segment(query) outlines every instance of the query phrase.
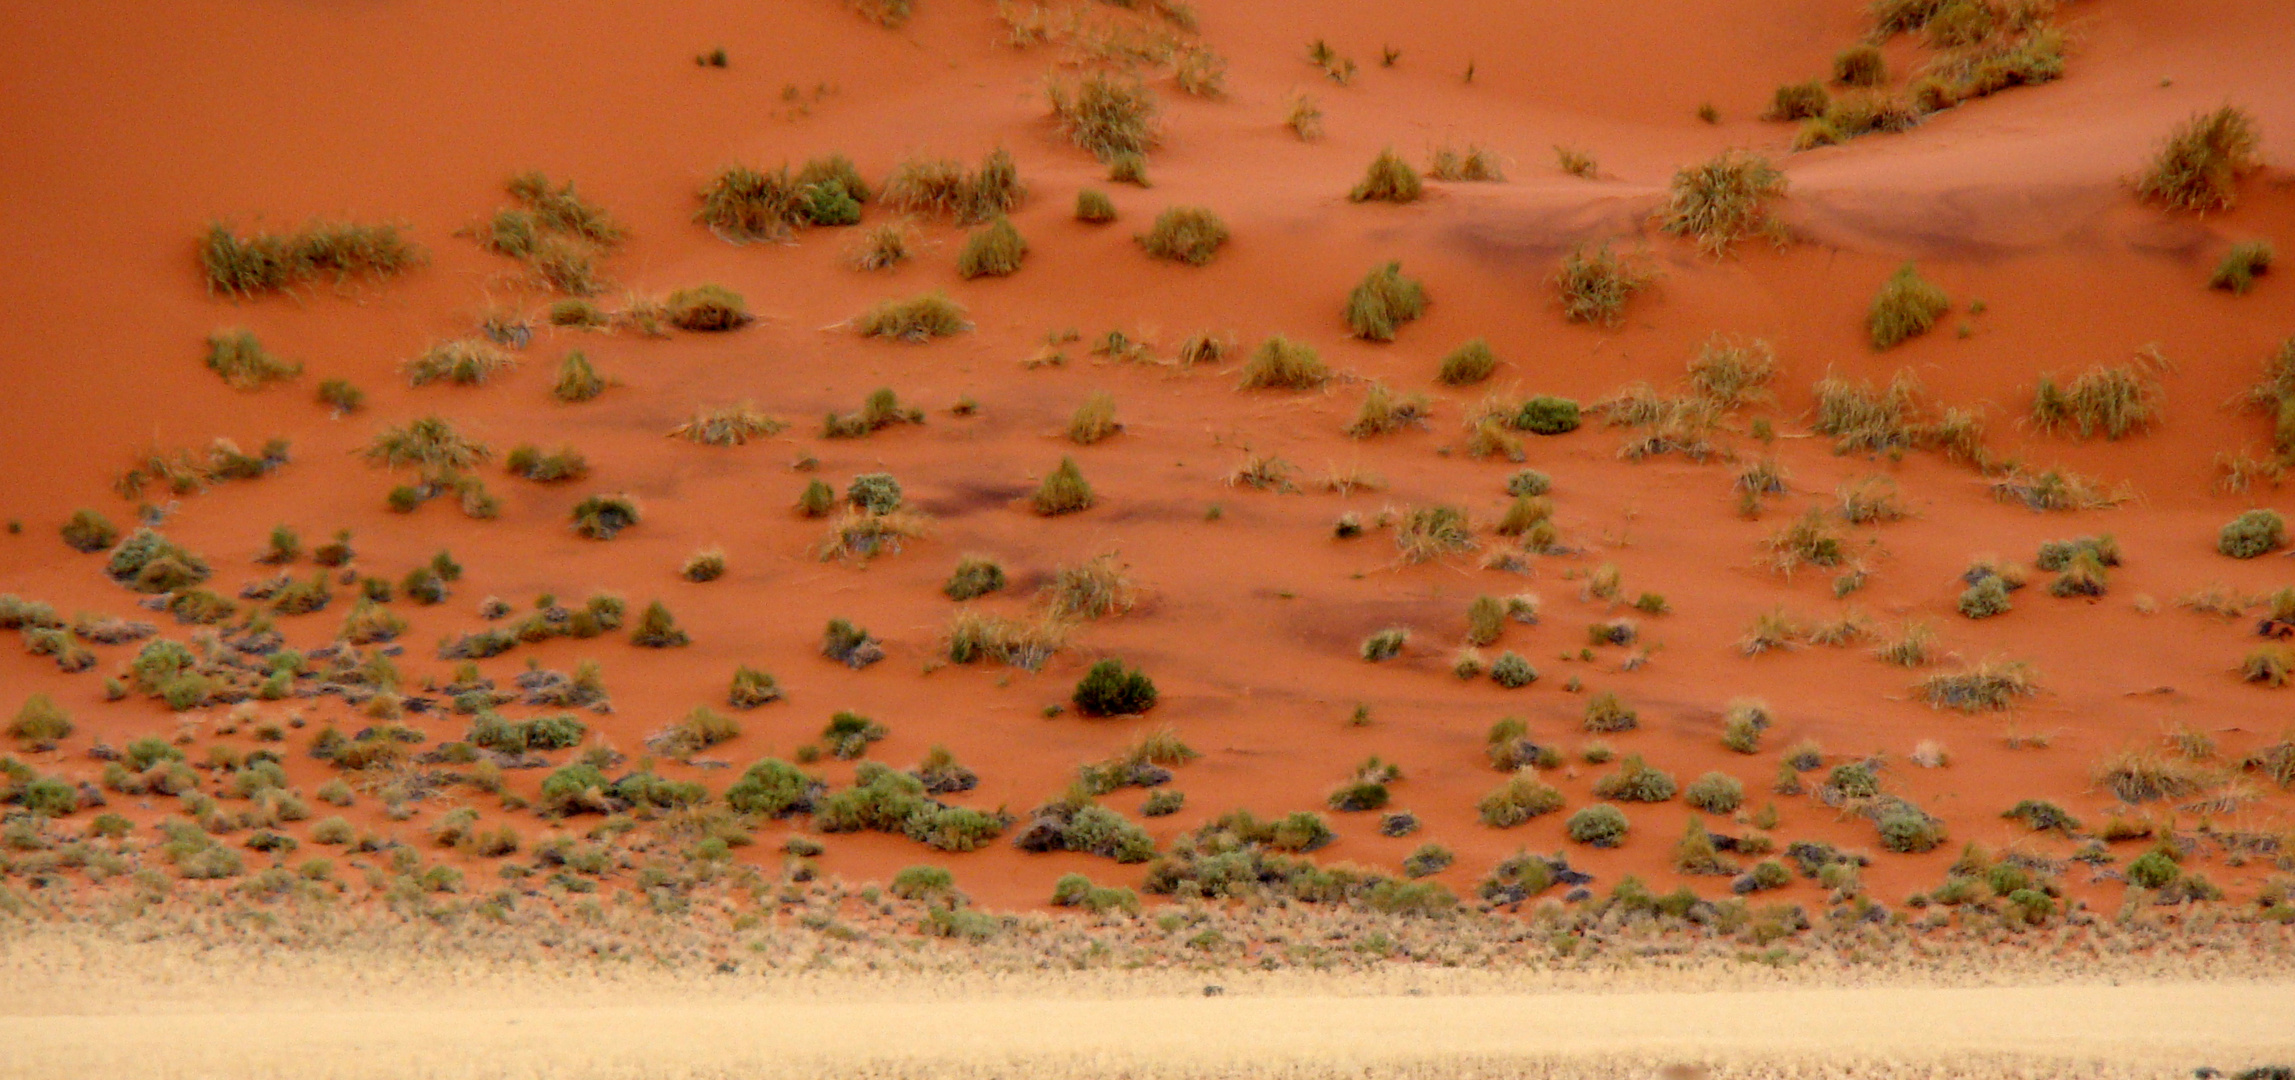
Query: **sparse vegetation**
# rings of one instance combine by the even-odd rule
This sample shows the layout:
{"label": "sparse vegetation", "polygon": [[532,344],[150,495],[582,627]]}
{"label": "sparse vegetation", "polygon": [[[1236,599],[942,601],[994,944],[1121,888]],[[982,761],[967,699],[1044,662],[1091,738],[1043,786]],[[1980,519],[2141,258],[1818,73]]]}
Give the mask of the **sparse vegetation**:
{"label": "sparse vegetation", "polygon": [[2156,422],[2163,391],[2155,374],[2167,366],[2155,350],[2149,350],[2135,362],[2119,365],[2098,365],[2059,388],[2051,376],[2042,375],[2035,387],[2031,414],[2034,425],[2044,431],[2055,432],[2074,427],[2083,439],[2100,433],[2113,441]]}
{"label": "sparse vegetation", "polygon": [[1157,703],[1158,693],[1153,681],[1136,668],[1127,668],[1120,660],[1109,659],[1096,662],[1078,683],[1071,697],[1071,703],[1080,715],[1094,717],[1124,716],[1147,712]]}
{"label": "sparse vegetation", "polygon": [[1441,359],[1437,377],[1444,385],[1463,386],[1478,383],[1490,377],[1495,371],[1498,359],[1485,339],[1475,338],[1464,343]]}
{"label": "sparse vegetation", "polygon": [[1431,153],[1427,174],[1435,179],[1450,182],[1501,182],[1505,179],[1502,167],[1496,154],[1481,146],[1469,144],[1462,151],[1445,144],[1437,148]]}
{"label": "sparse vegetation", "polygon": [[1649,286],[1654,278],[1635,256],[1618,256],[1606,243],[1590,250],[1582,243],[1563,257],[1554,279],[1566,319],[1573,322],[1591,322],[1613,327],[1621,323],[1625,306],[1632,297]]}
{"label": "sparse vegetation", "polygon": [[1922,277],[1914,265],[1907,262],[1886,282],[1873,301],[1868,314],[1867,325],[1875,349],[1886,349],[1929,330],[1950,307],[1949,299],[1940,287]]}
{"label": "sparse vegetation", "polygon": [[1375,341],[1392,341],[1399,326],[1423,315],[1427,302],[1425,292],[1419,281],[1401,275],[1399,262],[1391,261],[1369,272],[1350,294],[1345,309],[1345,316],[1350,329],[1356,336]]}
{"label": "sparse vegetation", "polygon": [[959,275],[967,279],[989,276],[1006,276],[1016,273],[1028,251],[1028,245],[1007,217],[999,215],[969,235],[957,263]]}
{"label": "sparse vegetation", "polygon": [[1217,215],[1207,208],[1196,206],[1172,206],[1160,213],[1148,232],[1138,236],[1137,240],[1150,255],[1198,266],[1207,264],[1229,238],[1228,229]]}
{"label": "sparse vegetation", "polygon": [[2252,289],[2255,281],[2269,270],[2275,258],[2274,247],[2267,240],[2253,240],[2233,243],[2210,276],[2209,286],[2214,289],[2229,291],[2237,295],[2244,295]]}
{"label": "sparse vegetation", "polygon": [[2252,559],[2283,547],[2286,541],[2284,520],[2277,511],[2259,508],[2245,511],[2219,530],[2217,549],[2221,554],[2238,559]]}
{"label": "sparse vegetation", "polygon": [[1245,365],[1239,385],[1241,389],[1278,389],[1301,390],[1319,387],[1329,380],[1331,375],[1312,346],[1276,335],[1268,338],[1257,347]]}
{"label": "sparse vegetation", "polygon": [[1063,457],[1058,466],[1041,481],[1031,500],[1031,506],[1039,515],[1056,516],[1088,509],[1096,503],[1096,496],[1072,457]]}
{"label": "sparse vegetation", "polygon": [[1073,82],[1056,80],[1046,83],[1045,94],[1058,125],[1074,144],[1106,162],[1124,154],[1144,154],[1155,145],[1154,120],[1159,107],[1152,92],[1138,80],[1093,70]]}
{"label": "sparse vegetation", "polygon": [[200,259],[209,292],[244,298],[291,288],[322,276],[332,276],[338,283],[361,276],[377,280],[418,267],[426,260],[423,251],[403,235],[406,227],[398,224],[365,225],[348,222],[315,221],[297,232],[286,234],[257,233],[241,236],[224,223],[212,223],[200,245]]}
{"label": "sparse vegetation", "polygon": [[734,330],[753,321],[741,295],[715,283],[674,290],[663,302],[663,316],[670,325],[692,332],[717,332]]}
{"label": "sparse vegetation", "polygon": [[1672,181],[1668,203],[1659,216],[1664,232],[1691,238],[1707,255],[1722,255],[1743,236],[1758,231],[1780,234],[1766,207],[1769,200],[1782,195],[1788,186],[1785,177],[1765,157],[1732,150],[1705,163],[1678,171]]}
{"label": "sparse vegetation", "polygon": [[1416,201],[1423,194],[1423,183],[1417,171],[1389,147],[1382,151],[1368,167],[1363,179],[1351,190],[1348,197],[1352,202],[1379,201],[1406,203]]}
{"label": "sparse vegetation", "polygon": [[1074,216],[1079,221],[1096,224],[1111,222],[1117,219],[1117,210],[1111,198],[1104,192],[1094,189],[1082,189],[1077,192]]}
{"label": "sparse vegetation", "polygon": [[1567,820],[1566,831],[1571,840],[1598,848],[1613,848],[1621,845],[1631,826],[1625,814],[1616,807],[1608,804],[1597,804],[1580,809]]}
{"label": "sparse vegetation", "polygon": [[579,535],[594,540],[609,540],[625,529],[637,524],[640,519],[639,509],[634,499],[625,494],[593,494],[575,505],[571,511],[573,529]]}
{"label": "sparse vegetation", "polygon": [[881,337],[921,344],[938,337],[949,336],[972,329],[972,324],[965,317],[965,309],[942,293],[933,292],[906,300],[885,300],[857,318],[855,325],[864,336]]}
{"label": "sparse vegetation", "polygon": [[2136,185],[2139,196],[2172,209],[2204,211],[2230,208],[2236,200],[2236,181],[2240,175],[2259,166],[2258,147],[2260,140],[2253,117],[2246,110],[2227,104],[2209,113],[2193,116],[2173,132]]}
{"label": "sparse vegetation", "polygon": [[1932,675],[1915,684],[1916,695],[1936,708],[1948,708],[1964,712],[1975,712],[2008,709],[2021,698],[2037,695],[2039,687],[2031,665],[2022,662],[1985,660],[1956,671]]}
{"label": "sparse vegetation", "polygon": [[265,349],[252,332],[243,329],[218,332],[209,336],[206,366],[236,390],[255,390],[274,382],[291,379],[300,374],[301,365],[278,358]]}

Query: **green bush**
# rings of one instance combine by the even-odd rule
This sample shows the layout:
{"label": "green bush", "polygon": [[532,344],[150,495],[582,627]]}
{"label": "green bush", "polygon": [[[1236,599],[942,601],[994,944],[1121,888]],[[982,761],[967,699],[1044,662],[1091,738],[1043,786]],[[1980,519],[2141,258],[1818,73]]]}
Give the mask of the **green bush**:
{"label": "green bush", "polygon": [[1478,383],[1490,377],[1499,361],[1485,339],[1475,338],[1464,343],[1441,359],[1437,380],[1450,386],[1462,386]]}
{"label": "green bush", "polygon": [[1243,390],[1265,388],[1298,390],[1319,387],[1329,380],[1330,373],[1313,347],[1276,335],[1268,338],[1259,345],[1245,365],[1239,385]]}
{"label": "green bush", "polygon": [[1383,201],[1406,203],[1417,200],[1423,194],[1423,184],[1418,172],[1390,148],[1382,151],[1367,168],[1364,178],[1349,192],[1349,199],[1354,202]]}
{"label": "green bush", "polygon": [[1350,294],[1345,309],[1346,320],[1354,335],[1373,341],[1392,341],[1400,325],[1423,315],[1427,300],[1421,283],[1401,275],[1399,262],[1391,261],[1369,272]]}
{"label": "green bush", "polygon": [[1120,660],[1108,659],[1095,663],[1077,685],[1071,697],[1072,704],[1081,715],[1097,717],[1118,716],[1144,713],[1156,704],[1158,695],[1153,682],[1137,669],[1127,669]]}
{"label": "green bush", "polygon": [[1581,408],[1575,400],[1540,394],[1525,401],[1511,421],[1513,427],[1541,435],[1561,435],[1575,430],[1581,425]]}
{"label": "green bush", "polygon": [[1887,81],[1886,65],[1880,49],[1873,44],[1857,44],[1837,54],[1833,62],[1834,81],[1843,85],[1855,87],[1876,87]]}
{"label": "green bush", "polygon": [[1486,825],[1496,828],[1509,828],[1524,823],[1532,818],[1560,810],[1566,802],[1562,793],[1539,779],[1534,768],[1523,768],[1518,770],[1502,784],[1481,798],[1476,805],[1480,820]]}
{"label": "green bush", "polygon": [[1647,764],[1639,754],[1631,754],[1624,759],[1617,770],[1598,779],[1592,788],[1597,797],[1618,801],[1639,802],[1662,802],[1672,799],[1678,790],[1676,782],[1670,775]]}
{"label": "green bush", "polygon": [[1111,198],[1104,192],[1094,189],[1082,189],[1077,192],[1074,216],[1079,221],[1097,224],[1111,222],[1117,219],[1117,210]]}
{"label": "green bush", "polygon": [[424,260],[424,253],[401,233],[406,227],[398,224],[364,225],[347,222],[315,221],[296,233],[236,235],[223,223],[212,223],[200,246],[201,264],[209,291],[241,298],[282,290],[326,274],[341,282],[357,274],[377,279],[418,267]]}
{"label": "green bush", "polygon": [[1526,686],[1537,680],[1540,673],[1524,658],[1513,651],[1505,651],[1492,662],[1489,670],[1492,680],[1502,687],[1516,689]]}
{"label": "green bush", "polygon": [[2253,559],[2285,545],[2285,526],[2281,514],[2269,509],[2254,509],[2242,513],[2220,530],[2216,550],[2227,556],[2240,559]]}
{"label": "green bush", "polygon": [[1626,815],[1616,807],[1606,804],[1599,804],[1581,809],[1570,817],[1566,824],[1567,835],[1574,841],[1598,848],[1614,848],[1622,843],[1630,827]]}
{"label": "green bush", "polygon": [[973,326],[965,317],[965,309],[941,293],[935,292],[902,301],[891,300],[883,301],[862,315],[855,323],[863,335],[920,343],[969,330]]}
{"label": "green bush", "polygon": [[1781,85],[1775,90],[1771,107],[1764,118],[1780,121],[1796,121],[1821,117],[1829,110],[1830,98],[1823,85],[1816,79],[1804,83]]}
{"label": "green bush", "polygon": [[2165,850],[2155,848],[2131,861],[2126,871],[2129,882],[2143,888],[2158,890],[2171,885],[2181,876],[2182,872],[2175,859]]}
{"label": "green bush", "polygon": [[2012,606],[2007,582],[1996,574],[1983,577],[1963,591],[1957,603],[1958,612],[1971,619],[1983,619],[2006,613]]}
{"label": "green bush", "polygon": [[1950,307],[1950,301],[1942,288],[1922,277],[1914,265],[1908,262],[1888,280],[1872,302],[1868,315],[1868,330],[1875,349],[1886,349],[1929,330]]}
{"label": "green bush", "polygon": [[1943,842],[1946,834],[1942,821],[1928,816],[1916,810],[1905,810],[1883,815],[1877,824],[1881,844],[1887,850],[1899,853],[1922,853],[1932,850]]}
{"label": "green bush", "polygon": [[950,599],[961,602],[974,599],[1005,588],[1007,581],[1003,568],[992,559],[967,555],[961,559],[941,591]]}
{"label": "green bush", "polygon": [[1151,256],[1179,261],[1195,266],[1207,264],[1230,236],[1228,229],[1217,215],[1206,208],[1195,206],[1172,206],[1160,213],[1148,232],[1138,236],[1137,240]]}
{"label": "green bush", "polygon": [[961,277],[971,279],[986,276],[1007,276],[1017,271],[1028,251],[1028,245],[1007,217],[999,215],[969,235],[958,259],[958,271]]}
{"label": "green bush", "polygon": [[70,716],[45,693],[35,693],[28,696],[7,728],[9,736],[21,742],[37,746],[51,745],[70,736],[75,728]]}
{"label": "green bush", "polygon": [[1744,790],[1742,782],[1727,774],[1716,771],[1707,773],[1690,783],[1682,792],[1684,802],[1694,808],[1716,814],[1732,814],[1742,805]]}
{"label": "green bush", "polygon": [[625,494],[594,494],[575,504],[570,513],[573,529],[577,534],[590,539],[609,540],[625,529],[635,525],[642,519],[636,501]]}
{"label": "green bush", "polygon": [[1064,456],[1056,469],[1045,477],[1032,497],[1031,504],[1036,513],[1046,516],[1056,516],[1088,509],[1095,503],[1096,497],[1073,458]]}

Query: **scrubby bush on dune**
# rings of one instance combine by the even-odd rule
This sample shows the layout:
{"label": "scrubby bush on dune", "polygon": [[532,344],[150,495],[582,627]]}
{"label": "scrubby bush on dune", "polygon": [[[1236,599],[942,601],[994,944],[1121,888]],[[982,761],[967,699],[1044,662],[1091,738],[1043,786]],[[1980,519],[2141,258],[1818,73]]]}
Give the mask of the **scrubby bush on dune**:
{"label": "scrubby bush on dune", "polygon": [[1914,265],[1907,263],[1888,280],[1872,302],[1867,319],[1869,333],[1875,349],[1885,349],[1926,332],[1950,307],[1950,301],[1942,288],[1922,277]]}
{"label": "scrubby bush on dune", "polygon": [[959,601],[971,600],[1003,589],[1008,581],[1002,566],[992,559],[978,556],[966,556],[961,559],[942,590],[949,599]]}
{"label": "scrubby bush on dune", "polygon": [[2113,440],[2156,422],[2163,391],[2155,374],[2168,366],[2155,350],[2147,350],[2136,362],[2120,365],[2098,365],[2059,387],[2051,376],[2042,375],[2035,387],[2031,417],[2039,429],[2052,432],[2075,426],[2083,439],[2099,433]]}
{"label": "scrubby bush on dune", "polygon": [[842,618],[831,620],[826,624],[823,637],[822,652],[824,656],[858,670],[882,659],[884,651],[880,643],[864,629]]}
{"label": "scrubby bush on dune", "polygon": [[1763,118],[1778,121],[1795,121],[1823,117],[1830,105],[1830,97],[1820,82],[1811,80],[1804,83],[1781,85],[1774,93],[1771,107]]}
{"label": "scrubby bush on dune", "polygon": [[781,699],[783,695],[774,676],[768,672],[744,665],[736,667],[727,696],[727,704],[736,709],[752,709]]}
{"label": "scrubby bush on dune", "polygon": [[594,494],[576,504],[571,511],[572,526],[577,534],[589,539],[610,540],[621,531],[638,523],[640,519],[639,510],[634,500],[625,494]]}
{"label": "scrubby bush on dune", "polygon": [[244,390],[258,389],[269,383],[293,378],[301,372],[301,365],[278,358],[265,349],[252,332],[242,329],[218,332],[209,336],[206,366],[234,388]]}
{"label": "scrubby bush on dune", "polygon": [[977,171],[967,172],[962,165],[952,160],[913,158],[900,163],[885,183],[884,201],[897,208],[952,218],[961,224],[973,223],[1018,209],[1025,193],[1009,151],[999,147],[986,156]]}
{"label": "scrubby bush on dune", "polygon": [[942,293],[932,292],[906,300],[888,300],[881,302],[856,320],[856,327],[865,336],[882,337],[914,343],[923,343],[937,337],[948,336],[971,329],[972,325],[965,317],[965,309]]}
{"label": "scrubby bush on dune", "polygon": [[[901,405],[895,392],[889,388],[881,387],[870,392],[859,409],[852,413],[840,414],[831,413],[825,418],[822,435],[826,438],[861,438],[897,424],[923,424],[924,416],[922,410]],[[885,512],[898,504],[896,484],[893,490],[896,497],[892,505],[885,506],[877,512]],[[863,474],[882,477],[888,474]]]}
{"label": "scrubby bush on dune", "polygon": [[1402,276],[1399,262],[1390,261],[1383,266],[1370,271],[1349,295],[1345,310],[1346,321],[1356,336],[1375,341],[1392,341],[1399,326],[1422,315],[1427,303],[1424,289],[1418,281]]}
{"label": "scrubby bush on dune", "polygon": [[1381,152],[1368,167],[1364,177],[1349,193],[1349,199],[1354,202],[1379,201],[1406,203],[1417,200],[1423,194],[1423,183],[1417,171],[1390,148]]}
{"label": "scrubby bush on dune", "polygon": [[2260,140],[2252,114],[2236,106],[2225,105],[2212,112],[2193,116],[2173,132],[2136,185],[2141,197],[2173,209],[2204,211],[2230,208],[2235,202],[2237,177],[2261,164],[2257,152]]}
{"label": "scrubby bush on dune", "polygon": [[1071,415],[1066,431],[1067,437],[1080,445],[1090,445],[1104,440],[1121,431],[1124,425],[1115,420],[1115,403],[1112,395],[1104,391],[1095,391]]}
{"label": "scrubby bush on dune", "polygon": [[2253,559],[2285,545],[2285,526],[2281,515],[2271,509],[2254,509],[2242,513],[2220,530],[2217,545],[2219,553],[2238,559]]}
{"label": "scrubby bush on dune", "polygon": [[1583,726],[1586,731],[1597,733],[1613,733],[1632,730],[1638,727],[1638,712],[1619,698],[1614,692],[1603,691],[1589,700],[1583,711]]}
{"label": "scrubby bush on dune", "polygon": [[474,338],[464,338],[438,343],[403,366],[411,385],[420,386],[433,382],[447,382],[459,385],[482,385],[498,374],[516,366],[515,358],[490,343]]}
{"label": "scrubby bush on dune", "polygon": [[2275,257],[2274,247],[2266,239],[2233,243],[2209,278],[2209,287],[2242,295],[2250,291],[2256,279],[2268,271]]}
{"label": "scrubby bush on dune", "polygon": [[1747,233],[1775,230],[1776,224],[1769,214],[1768,201],[1785,193],[1788,181],[1765,157],[1732,149],[1701,165],[1680,169],[1672,180],[1668,202],[1658,216],[1664,232],[1689,238],[1708,254],[1722,254]]}
{"label": "scrubby bush on dune", "polygon": [[777,434],[787,427],[786,423],[757,411],[749,402],[698,410],[693,417],[670,429],[668,435],[704,445],[717,446],[741,446],[753,439]]}
{"label": "scrubby bush on dune", "polygon": [[968,237],[957,263],[959,276],[969,279],[987,276],[1005,276],[1016,273],[1028,251],[1028,245],[1006,217],[999,215]]}
{"label": "scrubby bush on dune", "polygon": [[667,648],[684,646],[690,643],[690,636],[676,624],[673,616],[660,600],[651,602],[632,630],[631,639],[634,645],[651,648]]}
{"label": "scrubby bush on dune", "polygon": [[561,364],[557,378],[552,388],[552,396],[561,402],[576,403],[593,399],[603,392],[607,384],[582,351],[568,351]]}
{"label": "scrubby bush on dune", "polygon": [[1207,264],[1229,237],[1229,232],[1219,217],[1207,208],[1192,206],[1173,206],[1161,212],[1148,232],[1139,236],[1138,241],[1151,255],[1199,266]]}
{"label": "scrubby bush on dune", "polygon": [[1097,662],[1078,683],[1070,700],[1080,714],[1095,717],[1131,715],[1145,712],[1157,703],[1158,693],[1153,681],[1136,668],[1126,668],[1120,660],[1110,659]]}
{"label": "scrubby bush on dune", "polygon": [[10,737],[32,748],[48,747],[70,736],[75,728],[70,716],[46,694],[36,693],[28,696],[8,725],[7,732]]}
{"label": "scrubby bush on dune", "polygon": [[1265,388],[1299,390],[1317,388],[1331,377],[1315,349],[1308,345],[1276,335],[1268,338],[1257,347],[1245,365],[1239,385],[1243,389]]}
{"label": "scrubby bush on dune", "polygon": [[1843,85],[1857,87],[1875,87],[1887,81],[1886,64],[1879,48],[1870,44],[1858,44],[1837,54],[1833,61],[1833,80]]}
{"label": "scrubby bush on dune", "polygon": [[118,539],[118,530],[107,518],[95,511],[83,508],[75,511],[60,529],[61,540],[71,549],[83,553],[91,553],[111,547]]}
{"label": "scrubby bush on dune", "polygon": [[1485,825],[1495,828],[1512,828],[1533,818],[1561,810],[1566,800],[1560,791],[1538,779],[1536,769],[1523,768],[1516,771],[1507,781],[1481,798],[1476,805],[1480,819]]}
{"label": "scrubby bush on dune", "polygon": [[746,309],[744,300],[738,293],[717,284],[704,284],[674,291],[664,300],[664,316],[670,324],[684,330],[699,332],[729,331],[748,324],[753,318]]}
{"label": "scrubby bush on dune", "polygon": [[1456,182],[1502,182],[1505,178],[1498,157],[1492,152],[1480,146],[1469,144],[1462,152],[1447,145],[1436,148],[1431,154],[1427,174],[1437,180]]}
{"label": "scrubby bush on dune", "polygon": [[1040,515],[1053,516],[1080,511],[1093,506],[1097,498],[1072,457],[1063,457],[1058,467],[1044,478],[1031,500],[1032,508]]}
{"label": "scrubby bush on dune", "polygon": [[1570,817],[1566,824],[1566,833],[1574,841],[1598,848],[1614,848],[1622,843],[1630,828],[1626,815],[1616,807],[1606,804],[1599,804],[1581,809]]}
{"label": "scrubby bush on dune", "polygon": [[1605,244],[1591,250],[1581,243],[1563,257],[1554,278],[1566,319],[1573,322],[1596,322],[1613,327],[1619,325],[1625,305],[1636,294],[1651,285],[1653,275],[1634,257],[1617,255]]}
{"label": "scrubby bush on dune", "polygon": [[2038,694],[2039,687],[2031,665],[2018,661],[1987,661],[1971,665],[1959,671],[1932,675],[1915,685],[1918,696],[1937,708],[1948,708],[1970,713],[2010,708],[2018,699]]}
{"label": "scrubby bush on dune", "polygon": [[1301,141],[1312,142],[1318,140],[1323,133],[1323,114],[1315,98],[1311,95],[1295,92],[1286,104],[1285,124]]}
{"label": "scrubby bush on dune", "polygon": [[1143,154],[1155,144],[1153,125],[1158,106],[1153,93],[1138,80],[1095,70],[1074,81],[1055,80],[1047,83],[1044,91],[1058,125],[1074,144],[1106,162],[1122,154]]}
{"label": "scrubby bush on dune", "polygon": [[1443,358],[1438,368],[1437,379],[1446,385],[1457,386],[1471,385],[1487,379],[1495,370],[1498,360],[1485,339],[1475,338],[1464,343]]}
{"label": "scrubby bush on dune", "polygon": [[421,265],[426,256],[402,234],[406,226],[396,224],[364,225],[347,222],[315,222],[294,233],[237,235],[225,223],[212,223],[200,246],[200,259],[209,291],[242,298],[285,289],[329,273],[340,282],[356,275],[379,279]]}
{"label": "scrubby bush on dune", "polygon": [[1404,628],[1394,627],[1380,630],[1368,636],[1360,646],[1359,653],[1364,660],[1372,662],[1384,661],[1399,655],[1409,636],[1409,631]]}
{"label": "scrubby bush on dune", "polygon": [[1113,201],[1106,193],[1093,189],[1082,189],[1077,192],[1074,216],[1079,221],[1097,224],[1110,222],[1116,220],[1117,212]]}
{"label": "scrubby bush on dune", "polygon": [[1662,802],[1672,799],[1678,790],[1677,784],[1669,774],[1648,765],[1638,753],[1626,757],[1621,763],[1619,769],[1596,780],[1593,790],[1597,797],[1610,800],[1640,802]]}

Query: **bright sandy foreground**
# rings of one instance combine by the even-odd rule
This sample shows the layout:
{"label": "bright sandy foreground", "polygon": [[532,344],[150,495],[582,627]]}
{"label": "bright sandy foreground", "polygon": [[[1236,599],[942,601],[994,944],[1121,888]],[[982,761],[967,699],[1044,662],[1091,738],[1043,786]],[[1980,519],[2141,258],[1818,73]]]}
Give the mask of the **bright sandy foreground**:
{"label": "bright sandy foreground", "polygon": [[2279,982],[1832,989],[1443,996],[1174,996],[1121,999],[826,1000],[786,995],[677,995],[635,988],[619,1005],[554,1005],[539,994],[446,992],[428,1002],[315,994],[307,1003],[246,1005],[211,990],[132,1001],[43,1002],[78,1014],[0,1018],[11,1077],[288,1077],[1247,1076],[1654,1076],[1670,1061],[1714,1064],[1716,1076],[2187,1076],[2196,1064],[2237,1067],[2295,1058],[2295,984]]}

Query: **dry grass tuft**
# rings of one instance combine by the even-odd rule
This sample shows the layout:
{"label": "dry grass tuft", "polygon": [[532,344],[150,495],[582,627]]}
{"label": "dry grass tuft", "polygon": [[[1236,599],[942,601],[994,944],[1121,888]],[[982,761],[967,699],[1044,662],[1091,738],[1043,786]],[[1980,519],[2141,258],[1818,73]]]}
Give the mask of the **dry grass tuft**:
{"label": "dry grass tuft", "polygon": [[1575,247],[1561,259],[1554,279],[1566,320],[1574,322],[1596,322],[1612,327],[1620,325],[1625,304],[1635,295],[1653,283],[1654,275],[1637,255],[1619,256],[1605,243],[1591,250],[1583,243]]}
{"label": "dry grass tuft", "polygon": [[1348,197],[1352,202],[1379,201],[1406,203],[1415,201],[1423,195],[1423,185],[1418,172],[1389,147],[1382,151],[1367,168],[1364,178],[1351,190]]}
{"label": "dry grass tuft", "polygon": [[1158,108],[1153,92],[1137,80],[1094,70],[1074,81],[1048,80],[1044,93],[1059,126],[1072,142],[1106,163],[1126,154],[1143,155],[1155,145],[1154,121]]}
{"label": "dry grass tuft", "polygon": [[2137,193],[2145,199],[2173,209],[2204,211],[2230,208],[2235,203],[2237,177],[2261,164],[2257,152],[2260,140],[2252,114],[2228,103],[2212,112],[2191,117],[2171,134],[2147,171],[2136,182]]}
{"label": "dry grass tuft", "polygon": [[1668,203],[1658,216],[1664,232],[1691,238],[1707,255],[1722,255],[1741,238],[1756,231],[1782,235],[1768,208],[1769,201],[1784,194],[1788,181],[1765,157],[1732,149],[1701,165],[1681,169],[1673,178]]}
{"label": "dry grass tuft", "polygon": [[754,438],[771,436],[785,429],[786,423],[757,411],[749,402],[700,410],[690,419],[668,431],[669,437],[680,437],[699,444],[715,446],[740,446]]}

